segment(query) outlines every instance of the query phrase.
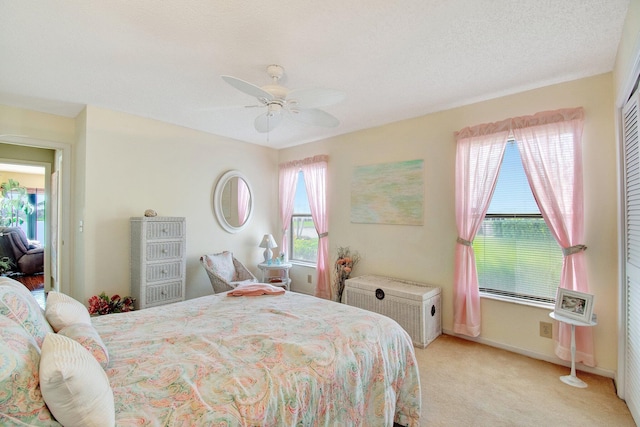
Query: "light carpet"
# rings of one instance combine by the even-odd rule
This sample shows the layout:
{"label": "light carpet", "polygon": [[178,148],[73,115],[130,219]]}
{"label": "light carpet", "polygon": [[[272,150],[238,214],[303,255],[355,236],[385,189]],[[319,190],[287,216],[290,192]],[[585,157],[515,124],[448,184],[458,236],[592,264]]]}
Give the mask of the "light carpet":
{"label": "light carpet", "polygon": [[624,401],[617,397],[612,379],[578,371],[577,376],[588,384],[587,388],[581,389],[570,386],[560,381],[559,377],[571,373],[569,368],[447,335],[442,335],[425,349],[415,348],[419,366],[422,392],[422,410],[421,425],[426,426],[629,426],[636,426]]}

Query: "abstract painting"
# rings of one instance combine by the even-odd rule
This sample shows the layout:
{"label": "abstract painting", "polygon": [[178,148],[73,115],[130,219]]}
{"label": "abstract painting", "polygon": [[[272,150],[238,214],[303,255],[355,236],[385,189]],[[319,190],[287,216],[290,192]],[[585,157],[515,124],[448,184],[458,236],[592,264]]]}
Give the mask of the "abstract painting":
{"label": "abstract painting", "polygon": [[358,223],[390,224],[405,225],[423,225],[423,204],[424,194],[423,171],[424,160],[412,160],[399,162],[360,166],[355,167],[351,184],[351,222]]}

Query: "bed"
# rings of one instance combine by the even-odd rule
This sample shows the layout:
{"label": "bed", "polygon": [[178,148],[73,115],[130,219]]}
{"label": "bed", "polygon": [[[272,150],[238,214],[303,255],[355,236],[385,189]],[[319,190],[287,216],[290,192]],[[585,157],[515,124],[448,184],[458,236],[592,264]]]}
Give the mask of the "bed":
{"label": "bed", "polygon": [[[2,330],[0,370],[0,425],[60,425],[55,418],[66,426],[83,416],[82,425],[108,425],[105,419],[111,416],[117,426],[370,426],[419,426],[421,397],[419,375],[411,339],[395,321],[375,313],[293,292],[275,295],[234,297],[218,294],[145,310],[94,317],[87,323],[83,305],[63,294],[49,293],[46,316],[26,288],[10,279],[0,278],[0,324]],[[55,386],[50,367],[56,372],[74,369],[75,364],[87,370],[74,376],[64,371]],[[65,349],[63,356],[53,356],[58,340]],[[78,402],[73,408],[57,408],[71,401]],[[104,384],[99,394],[97,384]],[[59,393],[73,393],[64,398]],[[53,294],[57,299],[49,306]],[[86,414],[96,412],[93,419]]]}

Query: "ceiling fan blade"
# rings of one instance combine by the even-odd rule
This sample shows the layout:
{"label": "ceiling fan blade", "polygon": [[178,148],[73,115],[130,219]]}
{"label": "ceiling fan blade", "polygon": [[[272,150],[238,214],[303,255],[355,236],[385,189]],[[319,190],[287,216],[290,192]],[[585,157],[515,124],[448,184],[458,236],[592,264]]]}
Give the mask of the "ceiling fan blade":
{"label": "ceiling fan blade", "polygon": [[301,109],[299,110],[290,110],[290,116],[295,120],[302,123],[326,127],[335,127],[339,125],[339,120],[335,117],[328,113],[322,110],[316,109]]}
{"label": "ceiling fan blade", "polygon": [[254,125],[257,131],[263,133],[269,132],[279,125],[282,120],[282,114],[278,113],[275,114],[267,112],[258,116],[254,121]]}
{"label": "ceiling fan blade", "polygon": [[221,76],[223,80],[235,88],[247,94],[255,97],[264,102],[268,101],[273,100],[273,96],[268,92],[257,86],[253,84],[231,76],[224,75]]}
{"label": "ceiling fan blade", "polygon": [[336,104],[345,99],[345,93],[338,90],[318,88],[308,88],[306,89],[292,90],[287,96],[287,102],[297,103],[300,108],[317,108]]}

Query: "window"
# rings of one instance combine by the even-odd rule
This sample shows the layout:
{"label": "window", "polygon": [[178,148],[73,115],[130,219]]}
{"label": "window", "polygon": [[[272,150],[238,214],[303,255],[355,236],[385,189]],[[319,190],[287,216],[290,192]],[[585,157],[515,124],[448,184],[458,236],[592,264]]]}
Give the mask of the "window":
{"label": "window", "polygon": [[306,190],[304,177],[301,170],[298,174],[298,178],[294,203],[294,209],[290,226],[290,243],[291,253],[289,259],[293,261],[298,261],[312,263],[317,263],[318,245],[318,235],[311,215],[311,211]]}
{"label": "window", "polygon": [[473,242],[478,276],[479,290],[484,293],[543,303],[554,303],[556,291],[559,284],[563,258],[561,249],[548,228],[537,206],[527,180],[516,142],[511,140],[507,144],[495,191],[485,218]]}
{"label": "window", "polygon": [[39,241],[43,244],[45,235],[44,232],[45,210],[45,196],[43,188],[37,188],[33,189],[28,189],[28,194],[29,202],[35,209],[28,215],[26,224],[22,227],[29,239]]}

